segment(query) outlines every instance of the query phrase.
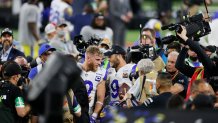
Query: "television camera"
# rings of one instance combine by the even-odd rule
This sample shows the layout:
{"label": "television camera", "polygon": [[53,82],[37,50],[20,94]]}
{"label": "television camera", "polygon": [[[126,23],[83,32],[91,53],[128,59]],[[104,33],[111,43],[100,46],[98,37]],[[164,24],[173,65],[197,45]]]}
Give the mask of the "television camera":
{"label": "television camera", "polygon": [[[194,41],[199,41],[201,37],[202,37],[209,34],[211,31],[211,29],[208,21],[206,21],[202,14],[198,14],[191,17],[186,17],[184,21],[176,24],[172,24],[165,26],[164,26],[160,29],[164,30],[168,30],[173,31],[180,33],[182,32],[182,28],[181,25],[185,27],[187,31],[187,37],[192,38],[194,38]],[[180,40],[178,39],[180,38],[176,35],[172,35],[162,38],[162,43],[164,44],[168,44],[174,41]]]}
{"label": "television camera", "polygon": [[157,58],[157,53],[154,47],[153,46],[145,45],[141,45],[139,46],[135,46],[128,49],[128,53],[127,60],[129,63],[130,61],[137,64],[141,59],[146,58],[151,58],[149,59],[153,60]]}
{"label": "television camera", "polygon": [[85,52],[88,46],[93,45],[99,45],[100,43],[103,39],[95,35],[91,37],[88,41],[85,41],[82,35],[77,35],[79,36],[75,36],[74,39],[74,44],[76,45],[77,49],[80,53],[80,55],[83,55]]}
{"label": "television camera", "polygon": [[[201,37],[202,37],[209,34],[211,31],[211,29],[209,23],[210,17],[208,13],[207,5],[205,0],[204,1],[204,3],[206,11],[206,16],[204,17],[202,13],[196,15],[190,16],[192,17],[185,16],[185,17],[184,21],[181,22],[176,24],[172,24],[165,26],[164,26],[160,29],[164,30],[168,30],[173,31],[180,33],[182,32],[182,28],[181,25],[185,27],[187,31],[187,37],[189,38],[193,38],[194,41],[199,41]],[[162,43],[164,44],[168,44],[174,41],[175,41],[179,40],[182,44],[183,43],[185,42],[181,42],[180,38],[176,35],[177,36],[171,35],[163,38],[162,39]]]}

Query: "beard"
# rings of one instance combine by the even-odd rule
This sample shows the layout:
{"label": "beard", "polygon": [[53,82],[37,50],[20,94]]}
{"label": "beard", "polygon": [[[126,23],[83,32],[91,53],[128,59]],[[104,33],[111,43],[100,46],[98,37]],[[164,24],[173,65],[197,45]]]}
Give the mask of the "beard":
{"label": "beard", "polygon": [[3,49],[6,51],[11,47],[12,43],[8,40],[4,40],[2,46],[3,44]]}
{"label": "beard", "polygon": [[110,64],[112,68],[117,68],[120,63],[118,59],[117,59],[112,62]]}
{"label": "beard", "polygon": [[97,71],[98,67],[95,66],[93,62],[92,61],[89,65],[89,70],[95,72]]}

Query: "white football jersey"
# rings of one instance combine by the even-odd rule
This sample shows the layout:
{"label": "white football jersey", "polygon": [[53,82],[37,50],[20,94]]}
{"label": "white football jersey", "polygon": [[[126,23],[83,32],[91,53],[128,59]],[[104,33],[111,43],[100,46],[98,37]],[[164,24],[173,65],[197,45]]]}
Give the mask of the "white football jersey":
{"label": "white football jersey", "polygon": [[114,68],[110,68],[108,71],[109,88],[110,90],[110,100],[111,102],[115,102],[119,100],[119,89],[122,84],[125,83],[130,87],[134,84],[132,82],[129,78],[129,76],[131,72],[135,72],[136,66],[136,64],[126,64],[126,65],[122,67],[116,72]]}
{"label": "white football jersey", "polygon": [[70,7],[67,3],[61,0],[53,0],[51,3],[51,10],[50,12],[49,21],[54,23],[57,24],[60,20],[61,19],[65,18],[64,17],[64,12],[66,8]]}
{"label": "white football jersey", "polygon": [[[102,82],[102,80],[106,80],[107,78],[107,73],[105,69],[99,67],[97,71],[95,72],[91,71],[85,72],[87,71],[82,70],[82,72],[81,76],[84,81],[85,85],[87,90],[88,96],[91,96],[91,101],[89,103],[89,112],[93,112],[92,111],[94,104],[94,102],[96,94],[97,87],[100,82]],[[80,67],[81,69],[81,66]]]}

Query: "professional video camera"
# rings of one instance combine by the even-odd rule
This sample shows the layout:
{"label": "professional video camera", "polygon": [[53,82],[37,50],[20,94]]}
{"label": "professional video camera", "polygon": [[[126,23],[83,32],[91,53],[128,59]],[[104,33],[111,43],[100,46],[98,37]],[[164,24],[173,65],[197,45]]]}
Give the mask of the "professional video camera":
{"label": "professional video camera", "polygon": [[[172,24],[165,26],[164,26],[160,29],[164,30],[169,29],[170,31],[174,31],[180,33],[182,32],[182,28],[181,25],[185,26],[185,27],[187,31],[187,37],[192,38],[194,38],[194,41],[199,41],[199,38],[209,34],[211,31],[211,29],[208,21],[206,21],[202,14],[198,14],[191,17],[186,17],[184,21],[177,24]],[[162,38],[162,43],[164,44],[168,44],[174,41],[179,40],[179,37],[177,36],[172,35]]]}
{"label": "professional video camera", "polygon": [[129,53],[128,51],[127,61],[129,61],[130,63],[130,61],[137,64],[141,59],[145,58],[149,58],[153,60],[157,58],[157,54],[154,47],[153,46],[145,45],[142,45],[138,46],[132,47],[128,49]]}
{"label": "professional video camera", "polygon": [[84,54],[86,50],[87,47],[91,45],[99,45],[102,40],[102,39],[95,35],[91,37],[88,41],[85,41],[82,35],[77,35],[79,36],[75,36],[74,39],[74,43],[76,46],[78,51],[82,54]]}

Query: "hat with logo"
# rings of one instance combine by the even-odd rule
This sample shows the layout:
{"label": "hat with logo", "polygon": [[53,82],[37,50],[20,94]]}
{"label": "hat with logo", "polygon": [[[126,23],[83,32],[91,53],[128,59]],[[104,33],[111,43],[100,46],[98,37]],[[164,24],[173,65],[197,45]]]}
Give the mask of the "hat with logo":
{"label": "hat with logo", "polygon": [[125,55],[126,53],[126,51],[121,47],[117,45],[113,45],[111,49],[112,50],[110,50],[103,54],[106,56],[110,56],[114,54],[118,54]]}
{"label": "hat with logo", "polygon": [[13,31],[11,29],[7,28],[3,29],[1,32],[1,38],[2,36],[2,35],[7,34],[11,35],[12,37],[13,35]]}
{"label": "hat with logo", "polygon": [[56,49],[52,47],[48,44],[45,44],[41,45],[41,46],[39,50],[39,56],[40,56],[44,53],[48,51],[55,51]]}
{"label": "hat with logo", "polygon": [[16,62],[12,61],[9,61],[3,64],[3,75],[6,76],[10,76],[8,77],[15,75],[22,74],[26,72],[21,70],[23,69],[19,66],[21,65],[18,65]]}
{"label": "hat with logo", "polygon": [[45,29],[45,33],[48,34],[56,31],[56,28],[54,24],[50,23],[46,25]]}

